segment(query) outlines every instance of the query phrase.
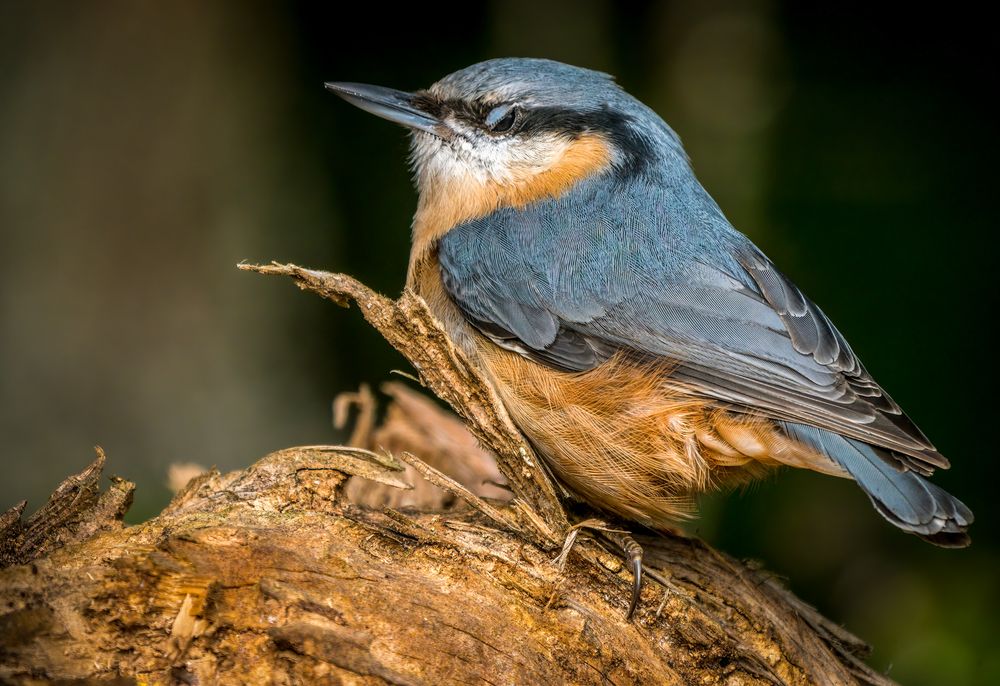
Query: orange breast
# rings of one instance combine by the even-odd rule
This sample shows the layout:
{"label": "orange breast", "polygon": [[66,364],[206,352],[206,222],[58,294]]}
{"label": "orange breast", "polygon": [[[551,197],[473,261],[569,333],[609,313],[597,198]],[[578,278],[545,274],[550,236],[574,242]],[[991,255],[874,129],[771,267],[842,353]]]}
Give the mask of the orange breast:
{"label": "orange breast", "polygon": [[611,160],[611,150],[604,138],[596,134],[587,134],[565,143],[561,153],[550,165],[543,169],[530,167],[510,169],[511,178],[503,183],[478,177],[470,172],[442,178],[427,178],[421,185],[420,199],[413,223],[413,241],[410,266],[411,276],[419,262],[431,252],[436,241],[458,224],[486,215],[502,207],[521,207],[546,198],[559,196],[580,180],[606,168]]}
{"label": "orange breast", "polygon": [[694,390],[672,381],[668,364],[639,364],[617,357],[588,372],[572,373],[555,371],[482,340],[479,354],[512,418],[538,448],[559,478],[583,500],[600,508],[656,528],[691,515],[694,494],[757,477],[782,463],[822,470],[829,461],[788,440],[769,420],[729,411],[697,395]]}

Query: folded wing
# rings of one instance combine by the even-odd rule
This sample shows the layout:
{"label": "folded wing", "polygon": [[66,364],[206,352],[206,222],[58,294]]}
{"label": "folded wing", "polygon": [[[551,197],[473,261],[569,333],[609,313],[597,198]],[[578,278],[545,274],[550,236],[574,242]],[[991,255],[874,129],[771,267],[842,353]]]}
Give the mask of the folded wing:
{"label": "folded wing", "polygon": [[439,256],[445,287],[469,321],[498,344],[557,369],[579,371],[592,368],[617,353],[669,359],[676,364],[674,376],[733,409],[818,427],[886,449],[880,452],[899,467],[927,475],[949,463],[872,378],[828,318],[746,238],[730,227],[715,204],[698,186],[674,188],[635,183],[617,188],[599,180],[581,185],[563,197],[519,209],[508,208],[455,228],[440,241]]}

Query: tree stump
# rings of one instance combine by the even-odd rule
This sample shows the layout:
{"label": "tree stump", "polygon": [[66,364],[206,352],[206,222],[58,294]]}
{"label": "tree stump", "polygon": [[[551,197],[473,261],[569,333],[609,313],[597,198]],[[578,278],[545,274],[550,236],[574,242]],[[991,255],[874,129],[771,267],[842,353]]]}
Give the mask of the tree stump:
{"label": "tree stump", "polygon": [[396,302],[377,295],[349,277],[276,265],[244,268],[292,276],[300,286],[343,303],[353,299],[369,321],[415,365],[423,384],[452,406],[468,426],[401,383],[384,387],[392,402],[381,425],[375,424],[372,395],[364,389],[337,402],[341,421],[351,404],[361,407],[351,446],[308,446],[278,451],[230,475],[211,470],[191,480],[158,517],[137,526],[122,525],[134,486],[117,478],[100,493],[103,452],[82,474],[68,478],[38,512],[22,522],[23,503],[0,517],[0,677],[4,683],[237,684],[891,684],[863,663],[867,646],[796,598],[771,576],[683,535],[638,537],[646,551],[647,579],[635,618],[625,621],[631,579],[620,556],[604,548],[594,519],[573,527],[556,485],[485,384],[451,344],[419,298],[407,292]]}

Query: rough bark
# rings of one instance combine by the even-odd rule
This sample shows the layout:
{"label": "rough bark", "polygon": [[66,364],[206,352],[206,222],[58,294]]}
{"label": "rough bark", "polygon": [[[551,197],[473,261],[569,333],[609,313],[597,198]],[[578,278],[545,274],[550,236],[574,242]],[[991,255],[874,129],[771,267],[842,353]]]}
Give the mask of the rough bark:
{"label": "rough bark", "polygon": [[[247,469],[224,475],[211,471],[192,479],[159,516],[139,526],[122,526],[133,485],[118,479],[100,494],[103,453],[80,475],[68,478],[39,512],[22,522],[23,503],[0,519],[0,681],[19,683],[117,681],[121,683],[538,684],[890,684],[862,662],[867,646],[798,600],[769,575],[684,536],[641,537],[650,573],[636,617],[626,623],[629,577],[619,556],[605,549],[589,528],[572,529],[550,478],[481,379],[448,341],[420,299],[410,294],[391,302],[345,276],[278,265],[254,270],[291,275],[300,286],[338,301],[354,300],[371,323],[416,366],[423,383],[460,413],[482,449],[447,412],[399,383],[383,388],[393,401],[377,427],[372,396],[366,389],[338,401],[341,422],[352,404],[360,408],[350,446],[293,448],[268,455]],[[555,556],[569,531],[581,532],[568,555]],[[497,468],[508,485],[497,486]]]}

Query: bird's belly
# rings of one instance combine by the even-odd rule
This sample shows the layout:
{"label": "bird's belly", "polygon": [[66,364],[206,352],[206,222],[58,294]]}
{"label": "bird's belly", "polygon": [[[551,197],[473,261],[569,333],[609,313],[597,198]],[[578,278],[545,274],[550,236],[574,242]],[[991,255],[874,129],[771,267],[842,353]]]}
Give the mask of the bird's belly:
{"label": "bird's belly", "polygon": [[483,341],[479,355],[512,419],[534,444],[560,480],[581,499],[599,508],[656,528],[691,515],[694,494],[761,475],[793,452],[789,443],[768,420],[730,412],[670,379],[670,367],[665,364],[640,364],[616,358],[586,372],[572,373],[557,371]]}

